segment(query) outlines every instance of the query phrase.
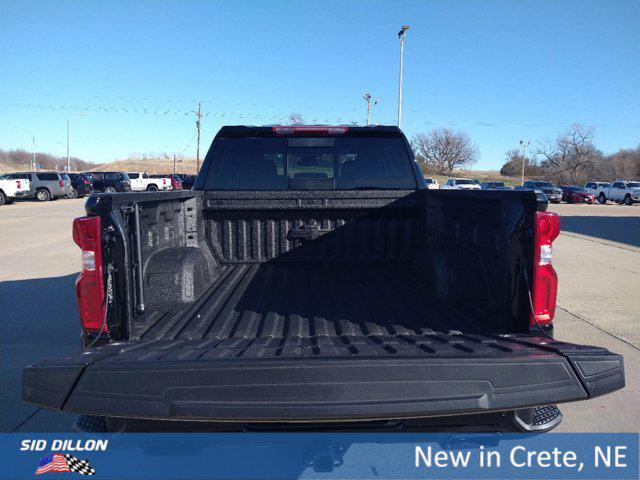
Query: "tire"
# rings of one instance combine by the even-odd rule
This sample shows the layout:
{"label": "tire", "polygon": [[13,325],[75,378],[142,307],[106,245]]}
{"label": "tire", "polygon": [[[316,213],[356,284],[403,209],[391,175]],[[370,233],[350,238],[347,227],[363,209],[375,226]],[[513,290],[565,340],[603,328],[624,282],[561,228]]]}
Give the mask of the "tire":
{"label": "tire", "polygon": [[69,198],[73,199],[77,199],[80,198],[78,191],[77,191],[74,187],[69,195]]}
{"label": "tire", "polygon": [[607,200],[605,194],[601,192],[598,197],[598,202],[601,204],[606,204]]}
{"label": "tire", "polygon": [[36,191],[35,195],[35,199],[40,202],[50,201],[52,197],[51,196],[50,192],[46,189],[40,189]]}
{"label": "tire", "polygon": [[4,192],[0,191],[0,206],[2,206],[8,203],[6,195],[5,196]]}
{"label": "tire", "polygon": [[571,196],[567,196],[567,198],[566,203],[569,204],[573,203],[573,200]]}
{"label": "tire", "polygon": [[624,199],[624,204],[628,206],[633,205],[633,201],[630,195],[628,194],[627,194]]}
{"label": "tire", "polygon": [[116,193],[117,190],[113,187],[111,186],[109,186],[105,188],[105,193]]}
{"label": "tire", "polygon": [[158,191],[158,187],[154,184],[151,184],[147,186],[147,191]]}

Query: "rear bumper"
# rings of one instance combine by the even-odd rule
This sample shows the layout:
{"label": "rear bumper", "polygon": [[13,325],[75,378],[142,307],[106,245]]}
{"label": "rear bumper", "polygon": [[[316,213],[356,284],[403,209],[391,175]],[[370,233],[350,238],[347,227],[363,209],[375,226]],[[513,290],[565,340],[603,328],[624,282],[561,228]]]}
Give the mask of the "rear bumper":
{"label": "rear bumper", "polygon": [[436,354],[410,358],[352,358],[215,359],[191,346],[160,345],[159,350],[151,352],[140,344],[124,348],[108,344],[80,357],[26,367],[23,374],[23,400],[60,411],[98,415],[177,420],[278,422],[368,420],[438,416],[507,410],[586,399],[624,387],[623,357],[598,348],[570,345],[536,338],[533,343],[520,343],[517,354],[506,354],[498,349],[495,356],[456,355],[448,357]]}

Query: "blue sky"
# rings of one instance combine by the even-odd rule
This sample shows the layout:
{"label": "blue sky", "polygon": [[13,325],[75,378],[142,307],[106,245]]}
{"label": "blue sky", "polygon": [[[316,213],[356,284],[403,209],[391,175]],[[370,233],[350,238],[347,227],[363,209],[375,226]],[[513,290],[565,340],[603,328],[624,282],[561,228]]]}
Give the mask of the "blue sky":
{"label": "blue sky", "polygon": [[506,150],[515,146],[521,137],[534,142],[553,137],[573,122],[596,126],[596,145],[605,152],[640,145],[640,1],[474,1],[194,1],[0,1],[0,148],[31,148],[30,131],[36,136],[37,150],[65,154],[66,120],[71,119],[71,154],[99,163],[139,153],[182,152],[195,157],[193,110],[203,100],[203,149],[222,124],[276,124],[294,110],[313,123],[341,123],[365,120],[365,90],[382,99],[373,112],[373,121],[384,125],[396,123],[398,43],[396,33],[403,23],[412,26],[406,38],[403,130],[409,135],[441,126],[465,130],[480,147],[479,169],[500,168]]}

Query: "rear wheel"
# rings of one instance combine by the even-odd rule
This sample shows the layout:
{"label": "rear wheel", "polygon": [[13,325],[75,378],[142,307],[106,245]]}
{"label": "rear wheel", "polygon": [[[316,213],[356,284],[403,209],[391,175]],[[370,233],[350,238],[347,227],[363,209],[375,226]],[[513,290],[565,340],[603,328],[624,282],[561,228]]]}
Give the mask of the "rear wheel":
{"label": "rear wheel", "polygon": [[0,191],[0,206],[5,205],[7,202],[7,198],[4,192]]}
{"label": "rear wheel", "polygon": [[605,194],[601,192],[598,197],[598,202],[601,204],[606,204],[606,198]]}
{"label": "rear wheel", "polygon": [[158,191],[158,187],[154,184],[149,184],[147,188],[148,191]]}
{"label": "rear wheel", "polygon": [[74,187],[69,195],[69,198],[75,199],[79,198],[79,194],[77,190]]}
{"label": "rear wheel", "polygon": [[35,197],[37,201],[43,202],[51,200],[51,195],[49,191],[45,189],[40,189],[36,191]]}
{"label": "rear wheel", "polygon": [[624,204],[629,206],[633,204],[633,201],[630,194],[627,194],[624,199]]}

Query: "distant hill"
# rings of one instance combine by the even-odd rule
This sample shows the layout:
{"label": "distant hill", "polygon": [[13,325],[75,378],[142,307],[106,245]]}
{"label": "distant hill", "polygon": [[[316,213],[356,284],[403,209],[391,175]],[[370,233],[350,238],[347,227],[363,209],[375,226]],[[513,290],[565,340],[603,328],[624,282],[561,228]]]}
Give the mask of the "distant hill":
{"label": "distant hill", "polygon": [[[93,165],[88,171],[113,171],[136,172],[145,172],[151,174],[166,174],[174,172],[174,165],[173,160],[161,159],[127,159],[125,160],[119,160],[109,163],[97,165]],[[196,159],[184,159],[176,164],[176,173],[196,174]]]}
{"label": "distant hill", "polygon": [[[33,153],[21,149],[13,150],[0,150],[0,173],[16,171],[27,171],[32,169],[32,159]],[[36,152],[36,164],[42,166],[41,170],[53,170],[57,171],[66,170],[67,166],[67,161],[66,156],[63,157],[41,152]],[[71,169],[75,171],[82,170],[86,170],[95,167],[95,164],[80,159],[76,157],[70,157]]]}

